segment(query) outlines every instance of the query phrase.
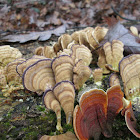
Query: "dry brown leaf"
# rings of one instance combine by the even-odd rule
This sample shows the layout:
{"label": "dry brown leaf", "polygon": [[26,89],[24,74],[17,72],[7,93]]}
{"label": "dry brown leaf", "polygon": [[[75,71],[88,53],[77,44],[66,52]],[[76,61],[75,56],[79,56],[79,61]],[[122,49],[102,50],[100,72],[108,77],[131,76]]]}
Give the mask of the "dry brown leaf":
{"label": "dry brown leaf", "polygon": [[113,17],[112,18],[108,18],[106,19],[109,26],[110,27],[109,30],[106,35],[104,41],[107,41],[112,42],[112,40],[119,40],[123,42],[124,46],[124,50],[125,54],[139,54],[140,52],[140,43],[137,43],[140,41],[138,41],[139,39],[135,36],[131,34],[129,30],[125,28],[122,24]]}
{"label": "dry brown leaf", "polygon": [[51,36],[53,34],[57,36],[59,36],[63,33],[65,33],[66,27],[65,23],[64,25],[60,26],[57,28],[53,30],[51,30],[40,32],[32,32],[28,34],[13,35],[9,35],[2,38],[1,41],[10,42],[15,42],[24,43],[28,41],[35,40],[44,41],[48,40]]}

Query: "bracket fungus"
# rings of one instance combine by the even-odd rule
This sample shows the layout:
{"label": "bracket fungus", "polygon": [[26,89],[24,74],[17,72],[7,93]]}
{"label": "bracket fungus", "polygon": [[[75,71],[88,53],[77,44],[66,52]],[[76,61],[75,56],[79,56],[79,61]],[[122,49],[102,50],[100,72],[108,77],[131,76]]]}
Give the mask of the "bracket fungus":
{"label": "bracket fungus", "polygon": [[57,54],[60,50],[63,51],[65,49],[67,49],[69,44],[73,42],[73,41],[72,37],[68,34],[64,34],[62,35],[58,38],[58,42],[54,44],[53,49],[54,47],[54,52]]}
{"label": "bracket fungus", "polygon": [[46,56],[44,57],[49,58],[54,59],[52,58],[56,57],[56,55],[54,51],[54,48],[50,46],[46,46],[44,47],[40,47],[36,48],[34,53],[35,55]]}
{"label": "bracket fungus", "polygon": [[82,45],[73,45],[71,49],[72,51],[72,52],[71,56],[75,64],[81,59],[82,59],[85,65],[88,66],[89,66],[90,62],[91,64],[92,58],[92,53],[91,52],[86,46]]}
{"label": "bracket fungus", "polygon": [[131,26],[130,29],[130,30],[132,33],[134,35],[140,38],[140,33],[139,35],[138,30],[135,26]]}
{"label": "bracket fungus", "polygon": [[43,54],[44,47],[38,47],[34,50],[34,54],[37,55],[38,55],[42,56]]}
{"label": "bracket fungus", "polygon": [[79,45],[83,44],[90,48],[90,45],[87,39],[87,37],[86,32],[90,30],[94,30],[94,28],[92,27],[88,27],[82,30],[76,31],[71,34],[72,39],[77,43],[75,44],[81,44]]}
{"label": "bracket fungus", "polygon": [[91,69],[87,66],[85,66],[82,59],[78,61],[73,68],[73,81],[75,88],[79,90],[83,85],[89,78],[91,74]]}
{"label": "bracket fungus", "polygon": [[64,49],[62,52],[61,50],[57,53],[57,57],[59,57],[61,55],[69,55],[70,57],[71,53],[71,49]]}
{"label": "bracket fungus", "polygon": [[94,70],[92,74],[93,74],[94,83],[99,86],[101,86],[102,82],[103,72],[102,68],[98,68],[94,69]]}
{"label": "bracket fungus", "polygon": [[53,72],[51,68],[51,64],[52,60],[48,58],[44,59],[39,60],[28,67],[26,69],[24,72],[22,77],[23,85],[26,89],[31,91],[34,92],[35,92],[39,95],[40,95],[45,91],[48,89],[52,89],[54,87],[55,83],[54,76]]}
{"label": "bracket fungus", "polygon": [[77,140],[76,135],[75,137],[75,133],[74,135],[71,131],[67,131],[66,133],[54,136],[45,135],[40,138],[39,140]]}
{"label": "bracket fungus", "polygon": [[100,27],[98,26],[96,27],[95,28],[95,29],[91,27],[88,27],[82,30],[74,32],[71,36],[76,42],[77,43],[81,45],[83,44],[83,45],[87,46],[90,50],[94,50],[99,46],[99,42],[103,40],[108,30],[108,29],[104,27]]}
{"label": "bracket fungus", "polygon": [[73,44],[84,45],[92,51],[96,49],[99,45],[99,41],[100,43],[104,38],[108,30],[108,29],[104,27],[98,27],[100,26],[96,27],[95,28],[95,29],[91,27],[88,27],[82,30],[77,31],[71,34],[72,35],[66,34],[64,34],[60,36],[57,43],[55,43],[53,47],[56,54],[61,50],[62,52],[64,49],[68,49],[70,45],[68,44]]}
{"label": "bracket fungus", "polygon": [[112,124],[115,117],[123,107],[123,101],[122,103],[123,94],[120,88],[120,86],[116,85],[118,86],[114,86],[107,90],[107,93],[100,89],[92,89],[84,93],[81,97],[79,103],[80,104],[75,107],[73,118],[73,124],[76,135],[77,136],[79,140],[84,140],[91,138],[95,138],[93,139],[98,140],[100,136],[101,132],[102,133],[107,137],[111,137],[112,135]]}
{"label": "bracket fungus", "polygon": [[120,74],[121,75],[124,87],[124,92],[127,99],[132,101],[132,103],[134,103],[139,102],[140,104],[140,54],[131,54],[133,55],[129,55],[125,57],[121,60],[119,64]]}
{"label": "bracket fungus", "polygon": [[20,77],[22,77],[23,73],[25,70],[25,69],[39,60],[44,59],[46,59],[46,57],[42,56],[35,55],[30,58],[20,63],[16,66],[16,70]]}
{"label": "bracket fungus", "polygon": [[5,70],[4,69],[0,69],[0,88],[5,87],[7,86],[7,82],[5,74]]}
{"label": "bracket fungus", "polygon": [[1,70],[0,81],[3,94],[3,96],[8,97],[6,96],[10,96],[11,93],[15,90],[17,90],[24,89],[22,83],[22,81],[21,76],[20,78],[16,71],[16,66],[20,63],[26,59],[20,58],[18,59],[17,59],[9,63],[5,66],[3,70]]}
{"label": "bracket fungus", "polygon": [[140,139],[140,133],[137,132],[136,127],[136,123],[137,121],[135,117],[133,112],[132,107],[131,101],[126,100],[128,99],[123,98],[123,104],[124,108],[121,113],[122,113],[123,116],[125,116],[125,121],[128,128],[136,137]]}
{"label": "bracket fungus", "polygon": [[64,34],[60,36],[58,40],[59,45],[61,45],[62,49],[63,51],[63,49],[67,49],[68,44],[72,42],[73,41],[71,36],[68,34]]}
{"label": "bracket fungus", "polygon": [[97,26],[96,28],[95,26],[95,29],[92,33],[94,39],[99,45],[99,41],[100,43],[104,38],[108,31],[108,29],[104,27]]}
{"label": "bracket fungus", "polygon": [[46,90],[44,93],[43,97],[43,101],[47,109],[50,109],[54,111],[56,115],[57,119],[57,127],[56,125],[57,131],[58,129],[61,133],[63,130],[63,129],[61,125],[61,108],[60,104],[56,98],[52,90]]}
{"label": "bracket fungus", "polygon": [[107,126],[110,131],[112,131],[112,128],[113,122],[115,118],[118,114],[123,108],[123,99],[124,95],[122,91],[121,92],[121,88],[120,85],[115,85],[111,87],[112,88],[107,89],[108,102],[107,113]]}
{"label": "bracket fungus", "polygon": [[103,49],[101,47],[98,51],[98,56],[99,54],[98,59],[97,65],[101,68],[102,68],[103,72],[103,74],[107,74],[111,72],[105,67],[105,66],[107,62],[106,61],[105,53]]}
{"label": "bracket fungus", "polygon": [[56,83],[60,82],[64,80],[65,82],[65,80],[72,81],[73,73],[73,69],[72,71],[74,64],[73,60],[70,56],[66,55],[62,55],[58,57],[57,57],[54,59],[53,60],[51,64],[52,69],[54,73]]}
{"label": "bracket fungus", "polygon": [[109,77],[109,83],[110,87],[114,86],[115,85],[120,85],[120,82],[118,77],[116,73],[112,73]]}
{"label": "bracket fungus", "polygon": [[[135,54],[124,57],[123,54],[124,46],[122,42],[118,40],[114,40],[111,42],[107,42],[99,49],[99,44],[104,38],[107,33],[108,29],[103,27],[89,27],[82,30],[74,32],[72,35],[64,34],[60,36],[57,43],[56,42],[52,48],[51,46],[39,47],[34,51],[35,55],[27,60],[21,59],[22,55],[19,50],[11,47],[9,45],[1,46],[0,53],[0,87],[8,88],[9,92],[21,88],[21,87],[10,88],[7,83],[16,84],[20,84],[22,78],[22,83],[25,89],[36,93],[41,96],[44,91],[43,101],[47,109],[53,110],[56,114],[57,122],[56,129],[62,133],[63,129],[61,125],[61,106],[66,114],[66,124],[72,124],[72,118],[73,120],[73,125],[76,136],[71,132],[67,132],[63,134],[55,136],[51,136],[45,135],[40,138],[40,140],[56,139],[59,140],[76,140],[77,138],[80,140],[87,140],[93,138],[97,140],[99,139],[101,134],[108,138],[112,136],[112,128],[113,122],[116,116],[120,111],[125,118],[126,124],[129,130],[138,138],[140,138],[140,134],[136,130],[136,119],[132,109],[131,100],[133,105],[137,102],[140,104],[140,54]],[[121,85],[116,73],[111,74],[109,78],[110,82],[110,88],[106,92],[101,89],[95,89],[95,84],[91,86],[87,92],[84,87],[84,94],[80,91],[78,96],[79,100],[79,104],[74,108],[75,94],[75,89],[79,90],[88,79],[92,72],[89,66],[92,61],[92,55],[91,51],[97,52],[99,56],[97,65],[101,68],[94,70],[93,75],[95,83],[101,85],[102,75],[110,73],[110,71],[120,72],[123,82],[125,95],[127,99],[123,98],[124,94],[121,90]],[[139,36],[136,28],[132,27],[130,29],[135,36]],[[6,89],[2,90],[6,92]]]}
{"label": "bracket fungus", "polygon": [[122,42],[118,40],[114,40],[113,39],[112,44],[109,42],[105,43],[103,47],[103,51],[104,50],[107,63],[105,66],[110,70],[117,72],[119,72],[119,63],[123,57],[123,52],[124,48],[123,48],[124,46]]}
{"label": "bracket fungus", "polygon": [[7,76],[6,74],[7,80],[8,82],[13,81],[22,83],[22,79],[21,78],[16,71],[16,69],[17,65],[23,62],[24,61],[26,60],[24,58],[20,58],[15,60],[14,61],[7,64],[6,67],[6,72]]}
{"label": "bracket fungus", "polygon": [[73,113],[74,107],[75,93],[74,84],[73,86],[72,82],[68,81],[62,81],[58,83],[54,86],[53,91],[54,94],[57,99],[60,103],[66,115],[66,122],[67,124],[71,124],[72,122]]}
{"label": "bracket fungus", "polygon": [[[88,48],[91,50],[92,50],[92,48],[89,43],[87,39],[87,36],[86,31],[84,31],[88,28],[89,29],[91,27],[87,27],[86,29],[85,27],[85,30],[82,30],[78,32],[79,39],[78,37],[79,40],[78,41],[80,45],[84,45],[83,44]],[[76,34],[75,33],[75,35],[76,35]]]}
{"label": "bracket fungus", "polygon": [[[125,116],[125,121],[128,128],[136,137],[140,138],[140,134],[136,131],[136,119],[134,115],[134,113],[132,109],[132,106],[131,101],[128,100],[123,97],[124,98],[120,97],[122,98],[122,102],[121,102],[120,106],[122,106],[121,104],[123,103],[123,105],[122,112],[120,107],[119,111],[118,109],[119,112],[120,110],[122,115]],[[120,83],[118,77],[114,72],[110,77],[110,86],[114,87],[114,85],[118,85],[120,88]],[[110,106],[114,107],[112,106],[117,103],[118,100],[113,100],[116,102],[112,102],[112,105]],[[109,118],[109,124],[113,123],[112,122],[112,118],[113,118],[112,116],[110,120]],[[108,115],[110,113],[109,109],[108,111]]]}
{"label": "bracket fungus", "polygon": [[0,66],[3,65],[1,66],[5,66],[10,62],[14,61],[14,60],[22,57],[22,55],[20,51],[16,48],[11,47],[8,45],[3,45],[5,46],[0,46]]}
{"label": "bracket fungus", "polygon": [[100,27],[98,26],[96,27],[95,28],[95,29],[91,31],[87,31],[87,35],[88,41],[90,45],[90,47],[91,45],[94,51],[99,45],[99,44],[104,38],[108,30],[108,29],[104,27]]}

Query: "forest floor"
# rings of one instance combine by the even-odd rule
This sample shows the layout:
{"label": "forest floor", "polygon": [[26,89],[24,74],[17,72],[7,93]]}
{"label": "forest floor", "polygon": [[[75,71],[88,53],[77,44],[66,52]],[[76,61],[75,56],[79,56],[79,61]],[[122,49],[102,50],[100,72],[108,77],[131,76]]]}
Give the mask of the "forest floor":
{"label": "forest floor", "polygon": [[[35,48],[41,46],[51,45],[58,40],[58,36],[53,35],[49,37],[44,41],[35,40],[29,39],[22,43],[18,43],[21,41],[13,41],[15,38],[4,40],[2,39],[10,35],[22,35],[23,38],[26,32],[26,34],[33,32],[40,32],[53,30],[57,28],[62,25],[66,25],[66,30],[64,31],[70,34],[75,31],[89,26],[93,27],[98,26],[107,26],[107,25],[104,19],[106,17],[114,16],[120,19],[120,22],[126,25],[128,29],[132,25],[138,25],[140,19],[139,15],[140,11],[140,1],[131,0],[123,1],[112,1],[111,5],[109,0],[99,0],[101,1],[87,0],[78,1],[74,0],[46,0],[48,1],[42,0],[0,0],[0,45],[9,45],[19,49],[25,58],[28,58],[32,56]],[[43,104],[42,100],[42,96],[38,96],[34,93],[24,90],[20,90],[18,91],[14,91],[9,98],[3,96],[0,90],[0,140],[37,140],[40,136],[45,135],[53,135],[60,134],[60,132],[56,130],[56,117],[54,112],[47,110]],[[116,118],[113,125],[113,138],[106,138],[102,135],[101,138],[103,140],[138,140],[128,129],[126,125],[124,117],[119,114]],[[74,132],[73,127],[65,124],[65,115],[62,109],[62,125],[65,132],[69,130]],[[109,86],[108,75],[104,77],[102,88],[106,91]],[[140,115],[135,112],[138,123],[138,130],[140,133]],[[93,84],[93,81],[90,79],[87,83]],[[76,100],[74,105],[78,104]],[[123,20],[121,17],[127,18]],[[97,67],[95,65],[90,67]]]}

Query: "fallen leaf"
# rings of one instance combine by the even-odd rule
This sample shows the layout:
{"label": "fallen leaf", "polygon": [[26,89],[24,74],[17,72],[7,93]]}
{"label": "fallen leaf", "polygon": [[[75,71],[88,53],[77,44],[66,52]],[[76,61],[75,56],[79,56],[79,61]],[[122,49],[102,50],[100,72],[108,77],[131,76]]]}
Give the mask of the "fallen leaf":
{"label": "fallen leaf", "polygon": [[15,42],[24,43],[32,40],[36,40],[38,39],[40,41],[44,41],[48,40],[51,36],[53,34],[57,36],[59,36],[64,33],[65,33],[66,29],[66,25],[64,24],[61,26],[60,26],[57,28],[53,30],[51,30],[40,32],[32,32],[28,34],[13,35],[9,35],[2,38],[0,40],[6,42]]}
{"label": "fallen leaf", "polygon": [[8,7],[6,3],[3,8],[0,9],[0,16],[5,16],[7,14],[11,7],[9,5]]}
{"label": "fallen leaf", "polygon": [[46,7],[44,7],[40,12],[40,16],[45,16],[46,15],[48,11]]}
{"label": "fallen leaf", "polygon": [[61,21],[59,18],[59,12],[55,11],[51,17],[49,19],[50,23],[54,25],[61,25],[62,22]]}
{"label": "fallen leaf", "polygon": [[131,54],[139,54],[140,52],[140,43],[138,43],[139,38],[131,34],[129,30],[125,28],[122,24],[113,17],[112,18],[108,18],[106,19],[109,26],[109,30],[106,35],[104,41],[107,41],[112,42],[112,40],[119,40],[123,42],[124,46],[124,52],[126,55]]}

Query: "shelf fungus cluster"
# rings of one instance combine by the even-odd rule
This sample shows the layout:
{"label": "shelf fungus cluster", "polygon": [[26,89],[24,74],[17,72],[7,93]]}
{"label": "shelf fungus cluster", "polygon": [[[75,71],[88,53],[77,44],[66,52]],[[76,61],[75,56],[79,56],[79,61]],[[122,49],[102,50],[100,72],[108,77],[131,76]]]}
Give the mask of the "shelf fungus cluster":
{"label": "shelf fungus cluster", "polygon": [[32,57],[22,62],[17,65],[16,70],[19,75],[22,79],[22,81],[24,88],[30,91],[35,92],[39,95],[42,95],[44,92],[43,100],[45,105],[47,109],[51,109],[52,110],[56,113],[57,119],[57,124],[56,126],[57,130],[61,131],[62,133],[61,118],[61,107],[62,107],[66,115],[66,123],[68,124],[72,124],[73,113],[74,109],[75,91],[75,89],[80,89],[83,85],[89,78],[91,74],[91,71],[88,65],[90,64],[92,59],[92,55],[89,49],[83,45],[73,45],[70,50],[71,50],[71,54],[69,55],[61,55],[56,57],[52,59],[51,58],[47,58],[46,55],[42,55],[44,51],[41,47],[37,51],[36,49],[36,54],[41,54],[39,55],[35,55]]}
{"label": "shelf fungus cluster", "polygon": [[122,78],[124,88],[124,92],[127,99],[132,101],[132,103],[136,103],[140,104],[140,54],[131,54],[133,55],[129,55],[125,57],[121,60],[119,64],[120,74]]}
{"label": "shelf fungus cluster", "polygon": [[83,85],[89,78],[91,74],[91,70],[87,65],[86,67],[83,63],[83,61],[81,58],[75,65],[73,68],[73,82],[75,86],[75,88],[79,90]]}
{"label": "shelf fungus cluster", "polygon": [[[65,112],[67,124],[73,124],[74,129],[76,136],[73,133],[69,132],[56,136],[51,136],[45,135],[40,138],[40,140],[55,139],[60,139],[65,140],[72,139],[87,140],[91,138],[98,140],[100,137],[101,133],[108,138],[112,136],[112,127],[114,119],[119,112],[125,117],[126,124],[128,128],[136,137],[140,138],[140,134],[135,130],[136,122],[132,108],[131,101],[133,105],[138,102],[140,108],[140,54],[135,54],[124,57],[123,54],[124,46],[122,42],[118,40],[114,40],[111,42],[106,42],[103,46],[99,48],[99,44],[104,38],[108,30],[106,27],[97,27],[95,28],[89,27],[82,30],[74,32],[71,35],[67,34],[60,36],[57,43],[56,42],[52,48],[51,46],[39,47],[34,51],[34,54],[31,58],[27,59],[22,58],[22,55],[19,50],[6,45],[7,46],[1,46],[0,53],[0,87],[5,94],[3,95],[8,96],[14,90],[23,89],[23,87],[28,90],[36,93],[40,96],[43,95],[43,101],[47,109],[55,111],[57,122],[56,129],[62,133],[63,129],[61,123],[61,108]],[[96,87],[100,87],[102,83],[103,74],[109,74],[111,71],[115,71],[109,76],[110,84],[110,88],[108,88],[106,92],[101,89],[96,89],[92,87],[86,91],[84,87],[84,93],[80,92],[78,96],[79,100],[79,104],[74,109],[74,105],[76,94],[83,86],[85,82],[89,79],[92,73]],[[99,68],[95,69],[92,71],[89,66],[91,64],[93,57],[91,52],[96,51],[98,55],[98,60],[97,64]],[[121,90],[121,86],[117,74],[121,76],[124,88],[124,95]],[[135,29],[131,28],[132,33],[136,35],[138,34],[133,32]],[[124,97],[125,93],[126,100]]]}
{"label": "shelf fungus cluster", "polygon": [[136,137],[140,138],[140,134],[136,131],[136,121],[132,108],[131,102],[125,99],[122,91],[120,85],[116,84],[111,86],[105,93],[103,90],[99,89],[91,89],[83,93],[79,101],[79,105],[76,105],[73,116],[73,124],[75,133],[79,140],[86,140],[95,138],[93,139],[97,140],[101,138],[100,137],[101,133],[106,137],[108,138],[112,136],[112,128],[113,122],[118,113],[121,111],[122,115],[126,117],[125,118],[126,124],[128,128]]}
{"label": "shelf fungus cluster", "polygon": [[94,50],[99,46],[99,42],[101,42],[104,38],[104,37],[106,34],[108,30],[108,29],[104,27],[99,27],[99,26],[95,28],[95,29],[91,27],[88,27],[82,30],[74,32],[73,34],[69,35],[70,34],[65,34],[61,35],[58,39],[58,42],[54,44],[53,48],[55,53],[57,54],[59,52],[67,53],[67,54],[71,52],[67,49],[72,48],[70,47],[74,44],[84,45],[87,46],[90,50]]}
{"label": "shelf fungus cluster", "polygon": [[82,94],[82,95],[79,101],[79,105],[76,106],[74,112],[74,120],[73,124],[76,135],[78,138],[80,140],[88,139],[93,138],[96,140],[98,140],[100,136],[101,132],[105,137],[111,137],[112,135],[112,124],[115,117],[122,109],[123,107],[123,101],[122,103],[123,94],[120,88],[120,86],[116,85],[107,90],[107,92],[102,91],[104,90],[98,89],[92,89]]}
{"label": "shelf fungus cluster", "polygon": [[10,45],[3,45],[5,46],[0,46],[0,66],[5,66],[10,62],[14,61],[14,60],[22,57],[22,56],[21,52],[17,49],[9,46]]}
{"label": "shelf fungus cluster", "polygon": [[69,81],[62,81],[58,83],[57,83],[52,90],[49,90],[45,91],[44,95],[43,96],[43,100],[46,107],[47,108],[52,110],[56,113],[57,119],[57,127],[56,125],[57,130],[61,131],[62,132],[63,130],[61,124],[61,107],[62,107],[66,115],[66,123],[68,124],[72,124],[72,120],[74,107],[75,93],[75,91],[73,83]]}
{"label": "shelf fungus cluster", "polygon": [[110,70],[112,71],[119,72],[119,63],[124,56],[123,55],[124,46],[122,42],[118,40],[114,40],[110,43],[111,42],[106,42],[100,50],[98,50],[99,57],[98,58],[98,63],[97,63],[99,67],[103,69],[103,73],[107,74],[108,72],[109,74]]}
{"label": "shelf fungus cluster", "polygon": [[[70,81],[74,83],[76,89],[80,89],[85,82],[87,81],[91,74],[91,70],[90,70],[89,66],[92,60],[92,54],[91,52],[86,46],[82,45],[76,45],[74,44],[70,46],[72,47],[63,47],[67,49],[62,50],[64,49],[62,49],[60,53],[60,51],[56,53],[57,58],[56,56],[52,61],[51,66],[54,74],[55,82],[57,83],[61,81],[66,80]],[[66,53],[66,50],[68,52],[70,53]],[[55,54],[55,50],[54,48],[54,52]]]}
{"label": "shelf fungus cluster", "polygon": [[[136,129],[137,127],[137,121],[134,115],[134,113],[132,107],[131,101],[128,100],[123,97],[122,100],[123,104],[123,108],[121,112],[122,115],[125,116],[125,121],[128,128],[137,138],[140,138],[140,134],[138,133]],[[111,87],[115,86],[119,86],[120,88],[120,82],[118,77],[117,74],[113,73],[110,75],[109,82]]]}
{"label": "shelf fungus cluster", "polygon": [[22,83],[22,79],[19,76],[16,71],[16,66],[23,61],[25,60],[22,57],[21,59],[22,55],[21,53],[18,49],[8,46],[10,45],[6,45],[4,46],[0,46],[0,88],[2,89],[3,95],[4,96],[10,96],[11,93],[16,90],[23,89]]}

